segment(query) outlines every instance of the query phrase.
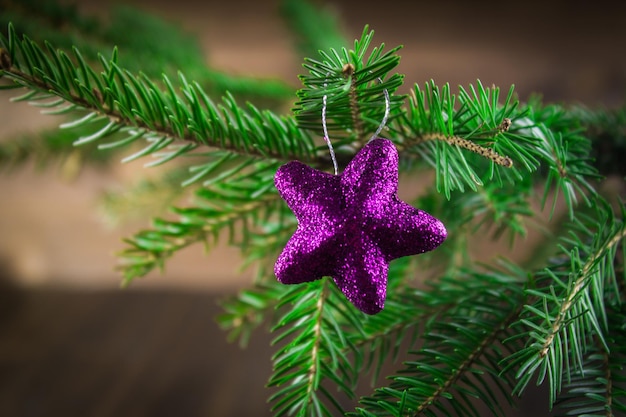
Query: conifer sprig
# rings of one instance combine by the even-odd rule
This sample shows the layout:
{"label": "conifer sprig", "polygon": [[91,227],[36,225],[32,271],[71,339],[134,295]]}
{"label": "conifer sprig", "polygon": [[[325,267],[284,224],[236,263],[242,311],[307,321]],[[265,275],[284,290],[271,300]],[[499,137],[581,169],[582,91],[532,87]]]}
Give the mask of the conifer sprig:
{"label": "conifer sprig", "polygon": [[[217,240],[221,233],[228,230],[230,243],[244,245],[250,239],[250,235],[262,229],[278,213],[284,213],[277,218],[284,218],[287,210],[273,186],[272,178],[278,166],[276,162],[258,162],[248,169],[236,168],[237,173],[227,172],[230,180],[226,183],[217,181],[195,191],[195,206],[175,208],[171,209],[179,218],[171,220],[157,218],[153,222],[153,228],[139,232],[124,241],[130,246],[120,253],[122,262],[120,267],[125,278],[123,283],[127,285],[135,278],[143,276],[155,268],[163,268],[165,260],[183,248],[196,243],[209,243]],[[258,184],[265,184],[261,189]]]}
{"label": "conifer sprig", "polygon": [[332,138],[341,144],[341,139],[346,139],[348,143],[367,140],[381,122],[385,107],[384,90],[390,95],[390,121],[399,116],[404,97],[393,94],[402,83],[403,77],[399,74],[388,75],[399,64],[399,57],[396,53],[399,47],[383,52],[384,44],[369,51],[374,33],[366,25],[360,39],[355,41],[353,51],[343,48],[339,51],[332,49],[328,52],[320,51],[321,60],[306,58],[304,67],[309,71],[309,75],[300,75],[304,87],[297,93],[299,99],[294,109],[299,127],[313,131],[319,135],[323,134],[320,119],[323,96],[327,95],[327,126]]}
{"label": "conifer sprig", "polygon": [[[447,84],[440,88],[431,81],[422,90],[416,83],[409,101],[406,116],[396,129],[403,135],[402,146],[406,153],[418,155],[435,169],[437,174],[436,181],[437,189],[449,198],[453,190],[465,191],[465,186],[474,191],[488,182],[495,181],[501,184],[503,174],[509,183],[514,183],[538,168],[536,140],[532,135],[521,135],[517,133],[516,120],[523,115],[518,102],[514,100],[512,86],[503,103],[499,102],[499,88],[484,88],[480,82],[469,87],[469,92],[461,86],[459,95],[452,93]],[[488,166],[474,156],[478,155],[490,162]],[[503,171],[496,168],[496,164],[508,169]],[[482,172],[478,172],[476,168],[481,168]]]}
{"label": "conifer sprig", "polygon": [[[450,409],[457,415],[481,416],[474,401],[476,397],[496,415],[504,415],[500,395],[507,397],[512,381],[508,375],[500,376],[494,371],[506,353],[499,342],[509,333],[508,326],[517,316],[522,293],[519,278],[513,279],[505,273],[479,273],[466,270],[463,275],[445,277],[434,285],[433,291],[415,293],[412,306],[424,305],[429,313],[422,335],[423,345],[420,349],[409,351],[410,359],[404,362],[404,368],[390,377],[391,382],[388,386],[377,388],[374,394],[362,398],[354,415],[366,416],[387,414],[405,416],[450,414]],[[508,290],[501,291],[504,284]]]}
{"label": "conifer sprig", "polygon": [[608,351],[607,337],[615,337],[609,333],[607,309],[611,306],[619,305],[623,296],[620,292],[618,278],[614,266],[618,247],[623,244],[626,234],[623,217],[616,220],[609,205],[601,201],[596,201],[594,216],[578,215],[572,226],[572,234],[562,242],[561,252],[546,269],[535,274],[526,291],[528,298],[535,301],[526,305],[524,313],[514,325],[517,331],[512,341],[524,340],[525,346],[510,356],[504,372],[515,369],[518,382],[514,392],[522,392],[535,374],[540,383],[546,378],[550,389],[550,401],[554,404],[564,386],[568,385],[571,376],[584,371],[584,363],[589,354],[594,341]]}
{"label": "conifer sprig", "polygon": [[337,400],[335,394],[325,386],[327,382],[331,382],[344,394],[352,398],[357,380],[357,373],[346,354],[350,347],[350,341],[344,335],[344,320],[354,323],[359,321],[349,317],[355,314],[337,287],[328,279],[321,279],[314,282],[292,287],[282,296],[279,306],[290,305],[289,309],[279,320],[273,331],[278,333],[272,344],[281,346],[273,356],[274,370],[268,385],[279,388],[270,399],[273,404],[272,409],[276,416],[294,415],[301,416],[334,416],[327,406],[328,402],[343,413],[343,409]]}
{"label": "conifer sprig", "polygon": [[[92,126],[93,132],[78,139],[75,144],[79,145],[103,140],[114,133],[121,133],[123,138],[102,145],[107,148],[124,147],[143,139],[148,142],[147,146],[126,160],[130,160],[163,151],[169,152],[166,159],[171,159],[192,151],[200,144],[259,158],[315,160],[312,142],[308,134],[299,128],[292,118],[278,116],[268,110],[261,111],[251,104],[245,109],[239,106],[231,95],[226,95],[221,104],[215,104],[197,82],[189,82],[179,73],[179,86],[175,87],[167,76],[162,77],[163,89],[145,75],[135,75],[117,66],[117,49],[109,60],[100,55],[101,72],[88,64],[75,47],[70,56],[47,43],[45,50],[25,36],[19,41],[13,27],[9,25],[8,38],[0,38],[0,44],[8,57],[8,66],[2,68],[4,77],[31,90],[26,95],[17,99],[43,103],[52,111],[65,114],[75,111],[82,113],[81,117],[62,126],[69,127]],[[186,141],[188,144],[178,145],[174,141]],[[108,121],[104,126],[100,124],[103,120]]]}

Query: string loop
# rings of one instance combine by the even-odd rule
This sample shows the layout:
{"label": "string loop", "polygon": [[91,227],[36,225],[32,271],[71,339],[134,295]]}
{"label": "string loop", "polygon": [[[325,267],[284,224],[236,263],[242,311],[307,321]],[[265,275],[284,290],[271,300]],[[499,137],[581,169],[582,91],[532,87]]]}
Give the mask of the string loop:
{"label": "string loop", "polygon": [[[323,95],[322,118],[322,123],[324,135],[324,139],[329,149],[330,154],[333,164],[334,170],[334,174],[338,176],[338,167],[336,158],[332,144],[331,144],[327,128],[326,114],[327,106],[327,95]],[[326,87],[326,84],[323,85]]]}
{"label": "string loop", "polygon": [[[324,139],[328,147],[334,169],[334,174],[338,176],[338,166],[336,156],[331,142],[329,136],[327,126],[327,119],[326,115],[327,109],[327,95],[325,94],[322,101],[322,114],[321,114]],[[385,110],[383,118],[377,129],[368,141],[368,143],[377,138],[387,123],[390,111],[390,97],[387,89],[383,89],[385,101]],[[382,84],[382,79],[378,76],[377,81]],[[324,87],[325,88],[327,84],[325,82]]]}
{"label": "string loop", "polygon": [[[378,137],[382,130],[385,126],[387,122],[390,111],[390,99],[389,94],[387,88],[382,91],[384,92],[385,104],[385,112],[382,120],[379,126],[375,132],[369,140],[368,143],[372,141],[374,139]],[[381,83],[382,85],[382,80],[379,76],[377,79],[380,85]]]}

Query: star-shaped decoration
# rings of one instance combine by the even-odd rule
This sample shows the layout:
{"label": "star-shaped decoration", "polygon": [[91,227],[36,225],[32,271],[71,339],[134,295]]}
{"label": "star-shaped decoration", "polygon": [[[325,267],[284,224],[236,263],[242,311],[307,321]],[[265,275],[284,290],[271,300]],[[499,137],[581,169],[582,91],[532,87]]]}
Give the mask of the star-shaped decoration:
{"label": "star-shaped decoration", "polygon": [[376,314],[384,308],[389,262],[395,258],[423,253],[434,249],[445,240],[447,233],[442,222],[425,212],[409,205],[397,198],[398,178],[398,153],[392,142],[386,139],[377,138],[371,141],[360,150],[341,175],[334,175],[317,170],[297,161],[292,161],[280,167],[275,176],[275,184],[280,194],[294,213],[298,221],[297,229],[286,245],[275,264],[275,273],[279,281],[285,284],[295,284],[316,280],[329,275],[345,295],[358,309],[368,314]]}

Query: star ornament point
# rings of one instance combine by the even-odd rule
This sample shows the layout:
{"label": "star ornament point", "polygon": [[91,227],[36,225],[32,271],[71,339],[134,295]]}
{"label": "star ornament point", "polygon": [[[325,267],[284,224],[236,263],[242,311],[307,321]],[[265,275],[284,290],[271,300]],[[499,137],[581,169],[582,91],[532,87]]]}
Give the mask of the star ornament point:
{"label": "star ornament point", "polygon": [[346,297],[360,310],[368,314],[376,314],[383,309],[386,296],[387,278],[389,262],[396,258],[423,253],[435,249],[447,238],[447,232],[442,222],[424,211],[411,206],[397,198],[398,180],[398,153],[392,142],[386,139],[376,138],[363,147],[339,176],[314,169],[298,161],[292,161],[280,167],[275,176],[275,186],[298,220],[298,227],[277,259],[274,270],[278,280],[285,284],[295,284],[317,280],[325,276],[330,276]]}

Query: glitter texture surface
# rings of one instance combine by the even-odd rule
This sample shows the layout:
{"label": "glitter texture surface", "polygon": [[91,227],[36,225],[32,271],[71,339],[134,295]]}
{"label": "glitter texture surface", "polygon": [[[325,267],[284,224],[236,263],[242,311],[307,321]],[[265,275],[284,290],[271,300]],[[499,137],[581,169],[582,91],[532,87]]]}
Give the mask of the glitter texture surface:
{"label": "glitter texture surface", "polygon": [[280,194],[294,213],[298,221],[297,229],[286,245],[275,264],[275,273],[279,281],[285,284],[295,284],[316,280],[329,275],[345,295],[358,309],[368,314],[375,314],[383,309],[386,293],[388,266],[390,261],[400,257],[423,253],[434,249],[445,240],[447,233],[442,222],[422,210],[417,209],[398,199],[398,153],[392,142],[386,139],[377,138],[371,141],[360,150],[341,175],[334,175],[316,170],[298,161],[293,161],[282,166],[275,175],[275,184]]}

